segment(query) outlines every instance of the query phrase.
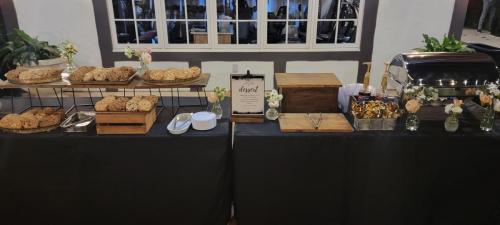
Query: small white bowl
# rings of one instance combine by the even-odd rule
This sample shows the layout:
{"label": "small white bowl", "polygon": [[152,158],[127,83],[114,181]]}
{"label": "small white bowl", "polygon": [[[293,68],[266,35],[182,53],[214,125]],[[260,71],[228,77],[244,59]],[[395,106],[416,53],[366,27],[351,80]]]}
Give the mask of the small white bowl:
{"label": "small white bowl", "polygon": [[200,112],[193,114],[192,119],[192,123],[193,129],[202,131],[209,130],[210,130],[216,127],[217,123],[216,115],[213,113],[203,111],[205,112]]}
{"label": "small white bowl", "polygon": [[[171,134],[178,135],[185,133],[188,131],[191,125],[191,120],[192,114],[190,113],[181,113],[183,114],[179,114],[173,118],[171,122],[167,125],[167,129]],[[177,120],[177,122],[174,121]],[[175,128],[174,126],[175,123]]]}

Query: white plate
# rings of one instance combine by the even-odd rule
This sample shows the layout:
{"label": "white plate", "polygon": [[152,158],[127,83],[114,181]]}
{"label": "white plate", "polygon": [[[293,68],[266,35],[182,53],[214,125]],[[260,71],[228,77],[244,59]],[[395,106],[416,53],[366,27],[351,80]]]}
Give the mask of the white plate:
{"label": "white plate", "polygon": [[[175,116],[169,124],[168,123],[167,129],[171,134],[178,135],[185,133],[188,131],[191,125],[191,121],[192,115],[191,113],[183,113]],[[175,123],[175,127],[174,129],[174,125]],[[174,121],[177,120],[177,122]]]}

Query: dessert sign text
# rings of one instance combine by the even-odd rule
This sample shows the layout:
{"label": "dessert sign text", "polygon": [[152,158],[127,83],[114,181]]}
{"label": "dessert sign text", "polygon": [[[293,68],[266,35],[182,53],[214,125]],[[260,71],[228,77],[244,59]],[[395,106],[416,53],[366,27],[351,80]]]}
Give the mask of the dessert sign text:
{"label": "dessert sign text", "polygon": [[264,113],[265,97],[265,75],[251,75],[248,71],[247,75],[237,75],[235,74],[231,75],[231,111],[233,117],[237,116],[248,117],[263,117]]}

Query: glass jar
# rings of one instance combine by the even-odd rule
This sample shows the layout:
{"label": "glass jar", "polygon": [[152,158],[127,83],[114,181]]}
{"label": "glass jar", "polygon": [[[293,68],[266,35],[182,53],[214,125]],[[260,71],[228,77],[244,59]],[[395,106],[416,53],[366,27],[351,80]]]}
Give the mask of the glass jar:
{"label": "glass jar", "polygon": [[446,119],[444,123],[445,130],[448,132],[455,132],[458,130],[459,126],[459,122],[458,115],[451,113]]}
{"label": "glass jar", "polygon": [[273,121],[279,118],[279,113],[277,109],[277,107],[270,107],[266,112],[266,118],[269,120],[273,120]]}
{"label": "glass jar", "polygon": [[144,75],[147,70],[148,70],[148,66],[145,62],[141,60],[140,63],[140,67],[138,71],[137,72],[139,75],[140,76]]}
{"label": "glass jar", "polygon": [[67,60],[66,71],[69,73],[73,73],[76,69],[76,65],[72,56],[68,57]]}
{"label": "glass jar", "polygon": [[218,100],[214,103],[213,103],[211,111],[213,113],[216,115],[216,119],[221,119],[223,114],[223,108],[222,110],[221,104],[219,100]]}
{"label": "glass jar", "polygon": [[493,130],[494,129],[495,119],[495,113],[494,109],[492,105],[488,105],[486,108],[481,121],[480,128],[482,131],[489,132]]}
{"label": "glass jar", "polygon": [[416,113],[410,113],[407,115],[406,124],[405,122],[406,128],[407,130],[412,131],[417,131],[419,127],[419,122],[420,122],[418,117]]}

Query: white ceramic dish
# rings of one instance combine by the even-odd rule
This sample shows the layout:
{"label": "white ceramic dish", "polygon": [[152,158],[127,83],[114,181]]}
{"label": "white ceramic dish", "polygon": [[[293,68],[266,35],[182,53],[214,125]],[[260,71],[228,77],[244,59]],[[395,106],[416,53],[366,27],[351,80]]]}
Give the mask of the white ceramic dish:
{"label": "white ceramic dish", "polygon": [[192,123],[193,129],[202,131],[209,130],[210,130],[216,127],[217,123],[216,115],[214,113],[208,112],[199,112],[192,115]]}
{"label": "white ceramic dish", "polygon": [[175,116],[173,120],[167,125],[167,129],[171,134],[178,135],[185,133],[188,131],[191,125],[192,113],[183,113]]}

